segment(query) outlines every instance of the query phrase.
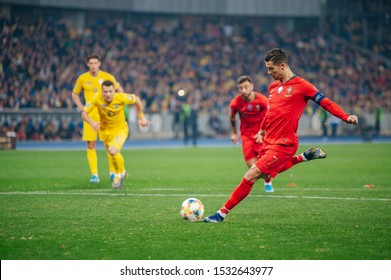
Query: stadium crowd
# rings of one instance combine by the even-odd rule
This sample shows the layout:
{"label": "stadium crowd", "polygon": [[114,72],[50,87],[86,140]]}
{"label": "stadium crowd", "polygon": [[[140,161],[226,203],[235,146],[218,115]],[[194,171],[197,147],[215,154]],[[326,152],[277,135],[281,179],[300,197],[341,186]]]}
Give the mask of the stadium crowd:
{"label": "stadium crowd", "polygon": [[352,0],[328,0],[327,25],[326,29],[331,33],[341,37],[358,46],[368,49],[377,54],[391,59],[391,2],[380,0],[362,0],[358,1]]}
{"label": "stadium crowd", "polygon": [[[182,88],[193,96],[193,102],[199,103],[199,110],[205,112],[228,113],[229,101],[237,94],[236,78],[245,73],[252,76],[257,90],[266,94],[270,79],[264,66],[264,55],[271,47],[281,47],[292,53],[291,66],[296,74],[309,80],[328,96],[352,113],[371,112],[380,106],[386,111],[391,111],[391,69],[387,62],[351,46],[350,44],[323,33],[317,28],[302,32],[289,32],[280,25],[268,25],[246,24],[230,19],[215,21],[202,21],[202,17],[184,17],[176,16],[175,20],[149,17],[142,20],[130,22],[120,18],[93,21],[81,30],[67,25],[61,19],[39,17],[35,19],[15,18],[11,20],[0,18],[2,50],[0,54],[0,109],[37,108],[43,110],[60,108],[74,110],[71,94],[77,76],[86,71],[85,60],[89,54],[96,53],[102,56],[102,69],[111,73],[119,80],[126,92],[137,93],[145,103],[145,112],[173,112],[172,104],[177,104],[177,91]],[[45,123],[37,123],[24,119],[17,123],[1,124],[3,131],[10,125],[19,131],[19,139],[36,139],[75,138],[80,133],[80,121],[57,121]],[[309,115],[316,110],[312,102],[308,109]],[[67,132],[60,135],[64,130],[64,124]]]}

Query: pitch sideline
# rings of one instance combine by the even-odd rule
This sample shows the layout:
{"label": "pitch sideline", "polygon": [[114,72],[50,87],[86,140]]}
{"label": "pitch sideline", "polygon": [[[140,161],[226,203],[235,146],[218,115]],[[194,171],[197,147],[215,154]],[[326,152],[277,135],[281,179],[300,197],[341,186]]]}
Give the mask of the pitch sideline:
{"label": "pitch sideline", "polygon": [[[227,194],[157,194],[128,193],[123,192],[119,193],[89,192],[57,192],[35,191],[30,192],[0,192],[0,195],[74,195],[81,196],[79,195],[90,196],[123,196],[146,197],[227,197]],[[294,199],[312,199],[335,200],[358,201],[391,201],[391,198],[364,198],[342,197],[334,197],[324,196],[326,197],[318,196],[303,196],[289,195],[285,196],[281,195],[249,195],[250,197],[263,198]]]}

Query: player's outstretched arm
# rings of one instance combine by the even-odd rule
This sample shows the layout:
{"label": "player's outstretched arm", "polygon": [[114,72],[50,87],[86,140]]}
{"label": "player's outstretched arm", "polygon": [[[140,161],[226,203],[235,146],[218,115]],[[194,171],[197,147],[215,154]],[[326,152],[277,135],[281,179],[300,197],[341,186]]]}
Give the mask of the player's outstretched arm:
{"label": "player's outstretched arm", "polygon": [[321,106],[327,111],[333,115],[348,123],[356,125],[358,124],[358,117],[355,115],[350,115],[344,112],[342,108],[337,104],[326,97],[323,96],[321,101],[317,103]]}

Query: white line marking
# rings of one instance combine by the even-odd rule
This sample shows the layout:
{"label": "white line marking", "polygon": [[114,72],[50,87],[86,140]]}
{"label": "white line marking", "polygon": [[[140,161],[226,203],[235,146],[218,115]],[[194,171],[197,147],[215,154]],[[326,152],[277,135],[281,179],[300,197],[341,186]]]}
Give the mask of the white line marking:
{"label": "white line marking", "polygon": [[[228,199],[229,194],[157,194],[123,193],[125,192],[117,193],[112,193],[90,192],[53,192],[37,191],[32,192],[0,192],[0,195],[74,195],[81,196],[79,195],[88,196],[126,196],[149,197],[227,197]],[[370,198],[338,197],[333,197],[311,196],[298,196],[266,195],[248,195],[250,196],[260,198],[269,198],[292,199],[318,199],[331,200],[364,201],[391,201],[391,198]]]}
{"label": "white line marking", "polygon": [[310,191],[332,191],[330,192],[337,191],[350,191],[348,192],[355,191],[368,191],[372,190],[374,191],[378,190],[385,191],[391,191],[391,188],[386,188],[388,187],[383,188],[379,187],[373,189],[361,187],[362,188],[346,189],[341,189],[335,188],[337,189],[321,188],[308,188],[286,187],[282,187],[277,189],[282,191],[291,190]]}

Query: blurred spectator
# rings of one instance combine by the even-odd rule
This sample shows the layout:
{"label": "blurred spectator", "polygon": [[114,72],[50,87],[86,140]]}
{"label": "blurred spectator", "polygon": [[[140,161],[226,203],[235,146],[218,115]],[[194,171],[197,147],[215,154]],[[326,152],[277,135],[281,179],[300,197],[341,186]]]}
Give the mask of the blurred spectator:
{"label": "blurred spectator", "polygon": [[173,117],[172,129],[174,137],[174,139],[178,139],[179,137],[179,133],[181,129],[180,127],[181,125],[180,117],[181,113],[181,103],[177,98],[175,94],[173,94],[170,98],[170,112],[172,113]]}
{"label": "blurred spectator", "polygon": [[27,140],[31,140],[42,141],[45,139],[43,124],[41,122],[35,121],[30,120],[26,129],[26,136]]}
{"label": "blurred spectator", "polygon": [[374,136],[376,136],[376,137],[381,135],[381,123],[383,116],[383,111],[381,106],[378,102],[378,104],[375,108],[374,115],[375,123],[374,132]]}
{"label": "blurred spectator", "polygon": [[212,110],[209,116],[208,122],[208,126],[210,127],[213,134],[211,135],[212,137],[225,134],[224,127],[223,129],[223,124],[220,118],[219,118],[216,110]]}
{"label": "blurred spectator", "polygon": [[319,115],[322,129],[322,140],[325,142],[327,142],[328,138],[328,119],[329,117],[327,111],[320,109]]}
{"label": "blurred spectator", "polygon": [[329,121],[331,128],[331,138],[336,138],[337,136],[338,127],[341,121],[340,119],[332,115],[330,115]]}
{"label": "blurred spectator", "polygon": [[45,141],[46,140],[59,140],[59,137],[57,133],[57,128],[53,119],[50,119],[46,124],[44,127],[43,132]]}
{"label": "blurred spectator", "polygon": [[186,101],[182,106],[182,112],[181,110],[180,120],[183,125],[183,128],[184,144],[187,145],[189,140],[189,134],[191,110],[191,105]]}
{"label": "blurred spectator", "polygon": [[74,125],[67,120],[63,120],[60,124],[58,128],[57,136],[58,134],[61,139],[72,139],[73,135],[74,127]]}
{"label": "blurred spectator", "polygon": [[198,119],[199,101],[192,95],[190,95],[188,100],[187,103],[190,104],[190,111],[189,122],[191,130],[191,134],[192,144],[194,147],[197,146],[197,141],[199,132],[198,131]]}

